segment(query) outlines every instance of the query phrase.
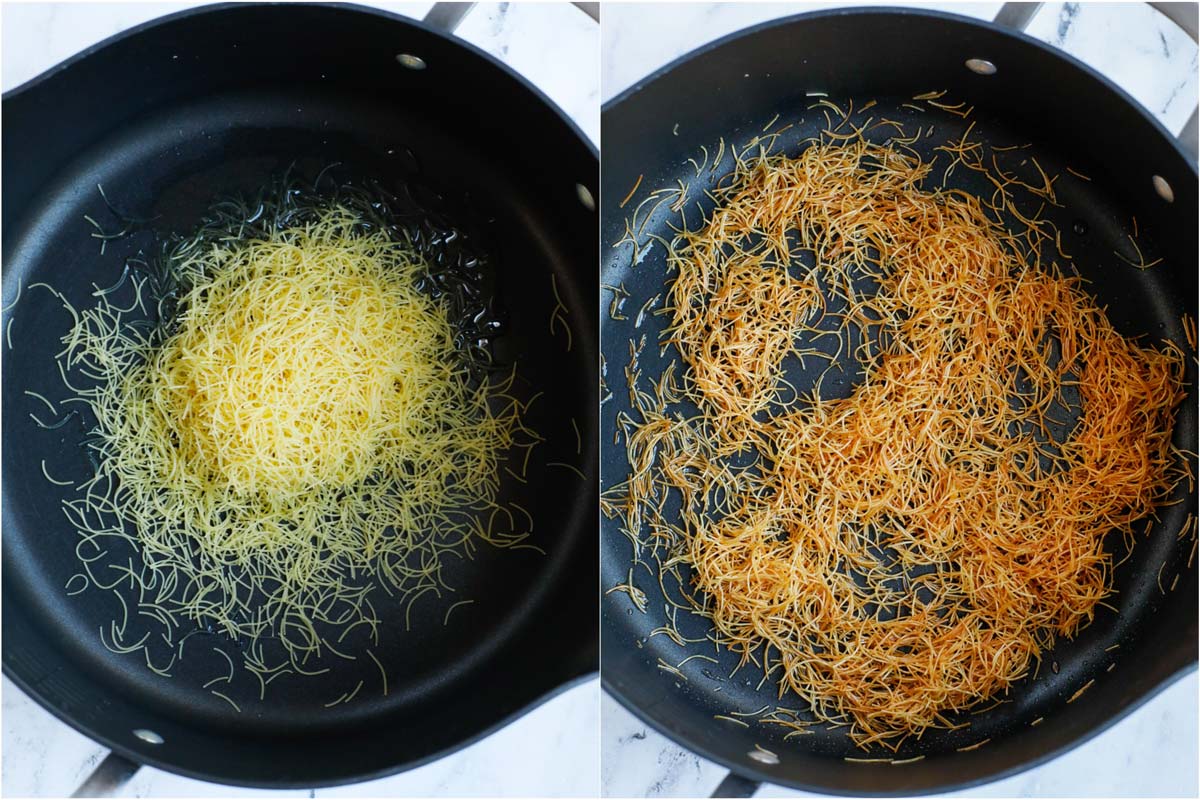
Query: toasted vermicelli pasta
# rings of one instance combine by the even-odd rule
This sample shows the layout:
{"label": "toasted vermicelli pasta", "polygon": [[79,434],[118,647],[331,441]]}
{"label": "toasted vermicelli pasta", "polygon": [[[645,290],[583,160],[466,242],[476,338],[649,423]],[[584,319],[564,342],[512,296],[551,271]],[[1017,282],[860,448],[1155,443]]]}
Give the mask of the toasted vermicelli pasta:
{"label": "toasted vermicelli pasta", "polygon": [[[630,410],[617,413],[629,463],[628,479],[607,490],[603,506],[634,544],[633,563],[679,583],[682,600],[666,591],[669,636],[682,646],[671,605],[709,618],[713,638],[770,681],[806,700],[818,721],[847,723],[857,744],[893,747],[1023,679],[1055,637],[1074,635],[1111,591],[1112,558],[1103,541],[1115,529],[1132,542],[1133,525],[1167,497],[1182,473],[1171,439],[1176,409],[1182,400],[1183,353],[1170,341],[1154,347],[1120,336],[1079,280],[1040,263],[1038,245],[1050,234],[1034,218],[1009,229],[997,220],[1021,216],[1003,176],[988,202],[958,190],[931,188],[930,166],[908,147],[870,142],[850,124],[851,133],[826,136],[789,155],[748,145],[710,195],[714,204],[699,224],[682,222],[666,248],[669,325],[662,339],[679,357],[657,376],[644,376],[645,337],[631,339],[626,375]],[[986,172],[982,148],[963,140],[943,147],[961,167]],[[634,569],[618,588],[645,610],[644,574]],[[822,391],[825,378],[852,374],[854,385],[843,391]],[[793,385],[790,363],[820,374],[810,385]],[[1050,179],[1023,187],[1054,198]]]}

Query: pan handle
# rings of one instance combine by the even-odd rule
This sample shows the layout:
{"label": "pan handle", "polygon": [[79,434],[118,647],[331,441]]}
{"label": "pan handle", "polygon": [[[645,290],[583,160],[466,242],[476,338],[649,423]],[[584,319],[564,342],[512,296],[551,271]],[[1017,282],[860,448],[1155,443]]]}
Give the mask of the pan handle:
{"label": "pan handle", "polygon": [[714,798],[751,798],[762,784],[758,781],[748,778],[731,771],[722,780],[710,796]]}
{"label": "pan handle", "polygon": [[574,2],[571,4],[594,20],[599,23],[600,17],[600,2]]}
{"label": "pan handle", "polygon": [[[1187,34],[1194,42],[1198,41],[1198,12],[1195,3],[1169,2],[1147,2],[1149,6],[1167,18]],[[1005,2],[993,20],[997,24],[1014,30],[1023,31],[1042,6],[1043,2]],[[1198,139],[1198,116],[1200,109],[1195,109],[1177,136],[1178,143],[1194,164],[1197,160],[1200,143]]]}
{"label": "pan handle", "polygon": [[472,10],[475,6],[476,2],[436,2],[423,18],[425,24],[447,34],[453,33],[460,23]]}
{"label": "pan handle", "polygon": [[1005,2],[993,19],[996,24],[1016,30],[1023,31],[1042,7],[1043,2]]}
{"label": "pan handle", "polygon": [[139,764],[111,750],[107,755],[70,797],[75,798],[112,797],[125,785],[140,768]]}

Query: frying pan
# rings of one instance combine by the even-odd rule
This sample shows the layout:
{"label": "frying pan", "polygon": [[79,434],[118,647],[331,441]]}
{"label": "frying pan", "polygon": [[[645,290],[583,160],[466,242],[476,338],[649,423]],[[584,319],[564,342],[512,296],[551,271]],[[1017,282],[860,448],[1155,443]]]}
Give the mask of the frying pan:
{"label": "frying pan", "polygon": [[[67,322],[44,292],[29,291],[3,316],[14,343],[3,359],[3,668],[6,675],[54,715],[114,751],[84,793],[110,790],[139,763],[208,781],[263,787],[315,787],[369,779],[423,764],[478,739],[595,671],[598,659],[595,585],[597,288],[595,280],[597,153],[575,126],[529,83],[488,55],[448,34],[469,6],[436,6],[424,23],[358,6],[225,4],[172,15],[111,38],[3,97],[3,292],[7,304],[22,286],[45,280],[83,307],[93,284],[110,286],[140,239],[112,241],[102,257],[82,216],[115,223],[96,185],[123,214],[152,219],[165,232],[186,232],[214,200],[260,188],[286,171],[309,179],[332,163],[348,179],[373,180],[393,191],[417,182],[483,248],[495,273],[495,304],[507,321],[502,338],[529,390],[546,392],[530,409],[527,424],[546,438],[545,450],[531,459],[528,485],[504,484],[500,501],[516,500],[531,512],[540,553],[480,547],[474,559],[447,564],[447,582],[475,601],[443,625],[446,602],[415,606],[409,632],[396,608],[378,609],[387,625],[377,652],[390,682],[386,696],[348,661],[326,664],[333,672],[258,698],[258,688],[230,688],[242,714],[201,687],[220,670],[222,637],[212,636],[182,659],[169,680],[149,672],[137,654],[118,656],[102,647],[96,631],[120,610],[109,593],[67,597],[63,584],[77,568],[73,531],[57,509],[62,497],[39,473],[41,458],[67,472],[87,470],[66,428],[47,432],[30,423],[27,390],[60,398],[52,356]],[[574,343],[545,334],[555,304],[554,286],[566,307]],[[355,702],[323,707],[362,677],[366,682]],[[545,465],[556,461],[576,466],[586,477]]]}
{"label": "frying pan", "polygon": [[[784,150],[824,128],[825,117],[805,110],[819,91],[843,107],[877,101],[871,112],[915,127],[935,125],[934,144],[958,138],[973,120],[972,138],[998,146],[1025,145],[1018,159],[1036,158],[1049,173],[1067,176],[1055,185],[1064,207],[1048,210],[1084,279],[1121,333],[1185,343],[1180,315],[1197,313],[1197,182],[1195,165],[1164,128],[1112,83],[1080,62],[1005,26],[927,10],[857,8],[804,14],[763,24],[701,47],[617,96],[603,108],[602,283],[629,291],[624,322],[609,318],[607,293],[602,298],[601,341],[612,398],[601,403],[601,487],[614,486],[629,474],[624,442],[614,443],[617,413],[631,412],[622,371],[632,335],[654,342],[666,319],[635,313],[668,279],[661,246],[644,247],[634,267],[630,244],[619,245],[629,212],[653,189],[691,182],[690,196],[705,205],[692,159],[716,152],[720,140],[746,142],[776,119],[798,123]],[[1196,495],[1183,488],[1114,576],[1116,613],[1104,610],[1072,641],[1060,641],[1035,675],[1012,688],[1005,703],[969,717],[968,729],[933,731],[903,744],[894,759],[925,758],[908,764],[846,762],[864,756],[841,730],[815,728],[815,734],[784,742],[787,730],[765,725],[735,726],[712,717],[783,705],[775,684],[744,673],[730,679],[738,657],[723,651],[716,666],[695,659],[681,667],[687,681],[657,667],[679,663],[689,653],[650,631],[666,623],[662,591],[640,571],[637,584],[648,596],[644,615],[622,591],[606,594],[601,606],[602,678],[605,689],[642,720],[686,748],[732,770],[717,796],[749,795],[761,781],[834,794],[912,795],[971,786],[1033,766],[1094,735],[1189,669],[1197,660],[1197,584],[1191,537],[1175,538],[1188,513],[1196,512]],[[632,555],[617,519],[602,518],[601,574],[604,589],[625,583]],[[929,108],[923,112],[900,104],[933,89],[975,108],[969,121]],[[1177,413],[1175,444],[1196,451],[1195,363],[1188,364],[1191,397]],[[1140,271],[1122,262],[1135,216],[1141,242],[1163,260],[1161,267]],[[646,222],[643,244],[654,234],[670,240],[679,216],[663,204]],[[650,343],[642,353],[640,367],[652,381],[671,358]],[[680,613],[678,627],[684,638],[700,638],[711,628],[705,619]],[[983,193],[960,169],[948,185]],[[1031,11],[1014,3],[1002,16],[1017,22]],[[642,186],[623,209],[618,205],[640,179]],[[1094,683],[1077,703],[1068,700],[1091,679]],[[1071,178],[1067,165],[1093,180]]]}

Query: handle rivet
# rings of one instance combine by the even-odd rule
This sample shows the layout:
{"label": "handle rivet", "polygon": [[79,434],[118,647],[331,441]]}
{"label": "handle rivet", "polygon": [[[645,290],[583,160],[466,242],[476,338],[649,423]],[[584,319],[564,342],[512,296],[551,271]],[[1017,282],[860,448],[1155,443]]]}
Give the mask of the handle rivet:
{"label": "handle rivet", "polygon": [[1152,181],[1155,191],[1162,199],[1168,203],[1174,203],[1174,195],[1172,187],[1164,178],[1156,174],[1152,176]]}
{"label": "handle rivet", "polygon": [[995,64],[985,59],[973,58],[965,60],[965,65],[968,69],[977,74],[987,76],[996,74],[997,68]]}
{"label": "handle rivet", "polygon": [[596,203],[593,194],[587,187],[580,183],[576,183],[575,187],[578,199],[585,208],[590,211],[595,211],[596,207]]}
{"label": "handle rivet", "polygon": [[397,62],[406,68],[413,70],[424,70],[427,66],[426,62],[418,56],[406,53],[400,53],[395,56]]}
{"label": "handle rivet", "polygon": [[747,755],[751,759],[767,765],[778,765],[780,761],[779,757],[773,753],[757,749],[748,752]]}
{"label": "handle rivet", "polygon": [[132,732],[135,737],[147,743],[154,745],[161,745],[165,741],[162,736],[155,732],[148,729],[133,729]]}

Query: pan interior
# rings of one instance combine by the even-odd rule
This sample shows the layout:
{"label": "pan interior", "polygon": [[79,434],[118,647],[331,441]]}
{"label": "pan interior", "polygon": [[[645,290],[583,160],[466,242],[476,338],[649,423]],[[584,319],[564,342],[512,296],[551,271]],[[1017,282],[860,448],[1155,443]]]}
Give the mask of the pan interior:
{"label": "pan interior", "polygon": [[[100,647],[98,630],[122,613],[113,594],[94,590],[70,598],[63,587],[79,567],[75,554],[76,534],[58,509],[64,492],[42,477],[41,460],[58,480],[80,481],[90,474],[75,425],[43,431],[27,416],[41,405],[26,390],[57,400],[66,396],[52,358],[71,320],[48,292],[26,289],[10,313],[12,347],[4,358],[4,476],[6,578],[17,573],[33,614],[74,660],[119,695],[137,697],[160,712],[208,728],[240,727],[249,734],[330,733],[444,697],[482,679],[480,671],[546,599],[590,529],[581,523],[588,484],[570,470],[546,466],[556,461],[588,470],[571,422],[587,437],[594,380],[584,360],[570,357],[563,337],[545,335],[556,301],[551,275],[577,329],[590,291],[571,271],[561,240],[528,185],[499,162],[478,139],[369,96],[278,88],[213,95],[157,111],[90,147],[37,196],[18,230],[6,230],[5,298],[41,280],[64,292],[76,307],[88,306],[93,285],[110,286],[120,275],[124,258],[154,245],[148,232],[108,242],[102,255],[84,214],[111,228],[120,227],[95,187],[102,185],[111,203],[133,217],[156,218],[153,227],[185,233],[214,200],[240,193],[251,195],[287,171],[309,180],[330,164],[350,180],[374,180],[396,191],[417,179],[440,194],[440,201],[489,254],[496,272],[495,304],[508,325],[499,347],[513,355],[520,380],[515,392],[526,398],[544,392],[529,408],[525,424],[546,438],[530,460],[526,482],[505,478],[499,500],[519,502],[535,519],[531,542],[546,551],[502,550],[481,544],[473,559],[445,561],[445,580],[457,592],[436,598],[429,592],[411,606],[378,590],[371,595],[383,624],[375,654],[388,673],[385,697],[378,667],[359,650],[355,660],[327,656],[311,667],[331,670],[324,675],[274,681],[262,702],[258,681],[240,669],[232,682],[213,685],[243,710],[239,713],[203,685],[229,670],[220,650],[237,657],[240,644],[206,631],[190,638],[169,679],[150,673],[138,652],[118,656]],[[361,682],[356,701],[325,708]],[[463,598],[475,603],[459,608],[445,621],[448,606]],[[125,641],[142,636],[134,619]],[[587,338],[577,330],[578,348]]]}
{"label": "pan interior", "polygon": [[[1132,557],[1114,572],[1116,613],[1099,607],[1094,622],[1044,655],[1042,665],[991,708],[987,701],[975,712],[952,718],[969,726],[959,730],[933,730],[904,742],[895,754],[877,749],[865,754],[839,729],[817,726],[811,734],[785,739],[792,729],[757,723],[752,715],[765,709],[804,707],[795,695],[784,695],[751,664],[738,669],[739,657],[707,641],[684,649],[654,630],[667,623],[663,593],[655,579],[639,567],[632,580],[648,597],[646,613],[639,613],[625,592],[609,592],[603,604],[603,662],[611,686],[674,736],[730,759],[731,744],[747,752],[757,745],[784,758],[777,770],[750,756],[769,777],[801,785],[836,786],[841,790],[894,791],[953,780],[958,776],[923,776],[910,785],[904,773],[830,780],[789,757],[800,753],[832,760],[875,757],[902,760],[924,755],[932,764],[943,764],[962,747],[1031,735],[1040,718],[1053,716],[1087,681],[1122,681],[1138,669],[1135,654],[1147,621],[1173,602],[1167,587],[1181,573],[1180,592],[1194,591],[1194,575],[1184,567],[1193,540],[1175,540],[1195,502],[1186,485],[1177,487],[1174,505],[1163,508],[1149,535],[1140,537]],[[1142,272],[1116,254],[1135,260],[1128,241],[1137,224],[1137,241],[1148,263],[1166,254],[1158,247],[1154,215],[1131,216],[1129,199],[1104,179],[1106,169],[1081,152],[1064,153],[1043,146],[1001,112],[977,107],[969,119],[933,109],[915,109],[909,96],[832,96],[841,109],[876,103],[855,121],[890,119],[903,123],[907,134],[933,129],[911,146],[933,167],[930,180],[938,186],[951,157],[934,149],[965,134],[994,148],[1018,147],[996,154],[998,165],[1029,180],[1034,158],[1048,174],[1061,176],[1054,186],[1062,207],[1047,206],[1042,212],[1062,233],[1062,247],[1072,258],[1063,271],[1077,270],[1118,331],[1151,344],[1167,337],[1186,348],[1180,317],[1195,312],[1195,282],[1179,282],[1177,270],[1193,267],[1168,261]],[[640,252],[627,242],[605,250],[601,282],[627,290],[620,321],[609,315],[610,292],[601,297],[602,344],[610,399],[601,406],[602,490],[622,482],[629,474],[623,438],[615,444],[617,414],[637,415],[630,405],[624,373],[631,340],[647,339],[640,361],[645,389],[677,355],[673,348],[661,355],[658,341],[668,318],[638,312],[647,299],[667,291],[669,279],[662,245],[650,237],[671,238],[680,218],[667,201],[651,213],[651,202],[634,223]],[[720,143],[692,137],[693,152],[668,143],[672,156],[640,164],[625,156],[612,182],[606,174],[606,206],[602,238],[606,246],[619,242],[639,202],[656,189],[688,184],[687,220],[694,229],[713,204],[701,191],[733,167],[727,148],[721,166],[713,167]],[[774,150],[794,154],[829,123],[814,99],[797,93],[789,104],[775,100],[783,115],[739,118],[724,130],[726,147],[791,125]],[[603,519],[603,589],[626,582],[632,553],[616,519]],[[996,188],[981,175],[958,168],[943,185],[988,198]],[[1175,445],[1195,450],[1195,402],[1189,399],[1178,412]],[[712,628],[706,619],[680,611],[677,630],[686,638],[702,639]],[[826,366],[814,362],[808,370],[792,367],[786,375],[801,391],[807,390]],[[858,378],[851,373],[838,382],[826,378],[823,397],[848,395]],[[621,210],[616,206],[638,179],[642,184]],[[693,653],[716,658],[717,664],[698,658],[670,670]],[[630,677],[644,675],[653,688],[643,691]],[[1120,557],[1124,550],[1117,536],[1105,543]],[[742,715],[749,727],[713,716]],[[882,143],[889,136],[887,128],[866,138]],[[1190,364],[1186,381],[1194,383],[1195,367]],[[1091,178],[1073,177],[1067,167]]]}

